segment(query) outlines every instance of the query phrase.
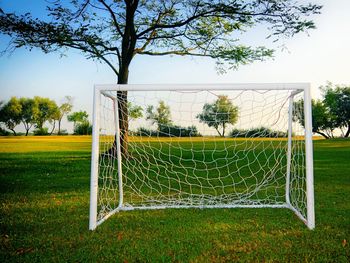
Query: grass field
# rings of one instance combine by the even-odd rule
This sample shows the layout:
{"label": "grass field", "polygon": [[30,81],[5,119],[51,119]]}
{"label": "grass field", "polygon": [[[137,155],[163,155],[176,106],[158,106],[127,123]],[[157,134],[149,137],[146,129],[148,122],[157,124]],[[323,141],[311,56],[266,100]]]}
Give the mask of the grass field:
{"label": "grass field", "polygon": [[113,216],[93,232],[88,231],[90,153],[91,137],[75,137],[71,136],[57,137],[0,137],[0,218],[1,240],[0,262],[235,262],[350,262],[350,140],[322,140],[314,142],[316,218],[316,230],[310,231],[291,211],[284,209],[170,209],[166,210],[121,212]]}

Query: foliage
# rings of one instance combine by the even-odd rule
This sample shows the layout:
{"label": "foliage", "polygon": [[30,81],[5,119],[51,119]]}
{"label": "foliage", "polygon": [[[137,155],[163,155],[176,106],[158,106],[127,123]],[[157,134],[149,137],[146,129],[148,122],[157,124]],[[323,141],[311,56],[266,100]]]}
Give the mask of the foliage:
{"label": "foliage", "polygon": [[92,126],[89,121],[88,118],[89,117],[86,111],[77,111],[79,112],[74,112],[71,114],[67,116],[68,121],[70,121],[74,123],[74,134],[77,135],[87,135],[92,134]]}
{"label": "foliage", "polygon": [[231,131],[229,135],[230,137],[239,138],[243,137],[248,138],[263,138],[267,137],[268,138],[286,138],[288,133],[280,131],[275,131],[265,127],[258,127],[260,128],[244,129],[235,129]]}
{"label": "foliage", "polygon": [[[320,87],[323,91],[323,100],[312,100],[312,124],[313,132],[322,135],[325,139],[334,138],[334,132],[338,127],[342,132],[342,137],[349,137],[350,133],[350,87],[337,85],[334,89],[332,85],[333,84],[329,83],[324,87]],[[293,117],[294,121],[298,121],[304,128],[304,104],[303,100],[298,100],[300,101],[294,102],[294,106],[297,110],[293,112]],[[347,128],[346,132],[343,132],[343,128]]]}
{"label": "foliage", "polygon": [[[229,100],[228,96],[223,95],[219,95],[217,100],[213,103],[206,103],[203,107],[203,111],[196,116],[199,120],[201,122],[206,124],[210,127],[214,127],[220,136],[225,137],[225,130],[227,125],[232,125],[236,123],[238,118],[238,107],[233,105],[231,101]],[[222,129],[220,132],[220,126]]]}
{"label": "foliage", "polygon": [[74,127],[74,134],[77,135],[91,135],[92,133],[92,125],[87,121],[82,121],[84,122],[77,123]]}
{"label": "foliage", "polygon": [[49,135],[48,128],[46,127],[42,127],[40,128],[36,128],[33,132],[34,135],[39,136]]}
{"label": "foliage", "polygon": [[[63,51],[67,48],[77,49],[90,58],[105,62],[121,78],[134,56],[138,54],[155,56],[174,55],[185,55],[207,57],[216,59],[221,70],[227,63],[230,68],[234,68],[241,64],[245,64],[272,56],[273,50],[262,47],[253,47],[239,43],[237,38],[232,35],[237,35],[258,24],[267,25],[275,41],[282,36],[291,37],[300,32],[315,28],[314,22],[308,17],[313,14],[319,14],[321,6],[310,4],[303,4],[290,0],[278,1],[264,0],[242,1],[209,1],[205,0],[183,1],[114,1],[110,0],[88,1],[71,0],[70,2],[55,1],[47,7],[49,20],[34,19],[30,14],[19,15],[12,13],[0,12],[0,32],[11,37],[10,48],[26,47],[30,48],[39,48],[44,52]],[[118,58],[119,65],[112,65],[111,54]]]}
{"label": "foliage", "polygon": [[36,96],[34,98],[34,105],[35,103],[34,110],[34,122],[37,129],[42,130],[43,126],[46,121],[49,121],[50,123],[54,123],[56,119],[57,120],[59,112],[58,107],[55,101],[51,100],[52,99]]}
{"label": "foliage", "polygon": [[143,112],[143,110],[141,106],[135,105],[134,105],[130,102],[127,103],[129,119],[132,120],[140,118],[144,117],[143,116],[142,110]]}
{"label": "foliage", "polygon": [[38,111],[35,109],[36,105],[36,103],[34,99],[30,98],[21,98],[19,99],[21,106],[21,120],[25,128],[26,132],[26,134],[24,135],[28,136],[28,133],[34,124],[35,121],[34,116],[34,112]]}
{"label": "foliage", "polygon": [[135,135],[139,136],[160,137],[196,137],[201,136],[196,127],[195,126],[183,127],[176,125],[171,124],[169,125],[162,125],[160,126],[160,130],[154,131],[156,130],[148,129],[143,127],[139,128]]}
{"label": "foliage", "polygon": [[9,133],[7,130],[0,126],[0,136],[6,136],[10,135],[10,131]]}
{"label": "foliage", "polygon": [[[311,100],[312,110],[312,131],[322,136],[327,139],[332,137],[332,132],[336,127],[333,115],[329,112],[327,108],[321,100]],[[294,103],[294,108],[298,110],[293,111],[293,120],[299,122],[300,125],[304,126],[305,121],[304,116],[304,100],[300,100]]]}
{"label": "foliage", "polygon": [[65,129],[61,129],[59,134],[56,135],[68,135],[68,131]]}
{"label": "foliage", "polygon": [[149,105],[146,110],[146,120],[151,120],[153,124],[157,124],[158,130],[159,131],[161,131],[163,125],[164,126],[169,126],[171,123],[171,117],[170,108],[169,106],[165,104],[165,102],[161,100],[161,102],[160,100],[158,106],[155,110],[153,105]]}
{"label": "foliage", "polygon": [[65,96],[64,101],[59,107],[58,122],[58,131],[57,133],[58,135],[61,134],[61,122],[65,114],[66,115],[72,111],[73,105],[73,98],[70,96]]}
{"label": "foliage", "polygon": [[[349,221],[350,207],[349,173],[350,139],[338,139],[314,141],[316,209],[316,229],[311,231],[288,209],[172,209],[123,211],[114,215],[94,232],[88,231],[88,221],[91,149],[91,139],[86,136],[54,136],[38,140],[32,137],[20,138],[0,138],[0,207],[2,236],[0,254],[2,262],[135,262],[320,262],[349,262],[350,256],[349,238],[350,234]],[[206,152],[197,156],[201,158],[211,157],[212,152]],[[180,175],[182,169],[190,169],[189,165],[178,170]],[[154,147],[160,147],[160,144],[152,142]],[[242,147],[236,150],[244,151],[244,142]],[[218,148],[223,147],[223,142]],[[182,146],[187,142],[181,142]]]}
{"label": "foliage", "polygon": [[16,134],[15,128],[21,121],[21,115],[22,107],[20,102],[16,97],[12,97],[8,102],[2,105],[1,104],[0,113],[0,122],[4,123],[6,127],[12,131],[15,136]]}
{"label": "foliage", "polygon": [[[274,53],[272,49],[261,46],[252,47],[239,41],[238,36],[254,26],[259,25],[267,26],[269,30],[268,37],[273,36],[274,42],[281,37],[291,37],[298,33],[315,28],[314,22],[310,19],[311,15],[320,13],[321,6],[313,4],[302,4],[295,0],[274,1],[270,0],[235,1],[225,0],[194,0],[188,1],[152,0],[148,1],[130,0],[121,1],[109,0],[72,0],[68,1],[48,1],[47,14],[43,19],[33,18],[30,13],[20,15],[0,9],[0,33],[10,36],[10,42],[7,50],[11,52],[15,49],[25,47],[29,49],[38,48],[47,53],[57,51],[64,53],[67,49],[79,50],[89,59],[97,60],[108,65],[117,76],[119,84],[127,84],[129,76],[129,66],[136,55],[163,56],[171,55],[204,57],[216,60],[218,71],[223,73],[228,68],[234,69],[239,66],[272,57]],[[118,91],[120,114],[121,142],[123,154],[127,156],[128,112],[126,91]]]}
{"label": "foliage", "polygon": [[88,120],[88,115],[86,111],[77,111],[79,112],[74,112],[71,114],[67,116],[68,121],[73,122],[75,127],[76,124],[87,122]]}
{"label": "foliage", "polygon": [[[331,114],[334,115],[334,119],[335,125],[341,129],[344,137],[349,137],[350,133],[350,86],[345,86],[337,85],[333,87],[332,83],[328,83],[325,87],[321,87],[324,93],[324,98],[323,102],[328,109]],[[347,132],[343,132],[342,128],[345,128]]]}

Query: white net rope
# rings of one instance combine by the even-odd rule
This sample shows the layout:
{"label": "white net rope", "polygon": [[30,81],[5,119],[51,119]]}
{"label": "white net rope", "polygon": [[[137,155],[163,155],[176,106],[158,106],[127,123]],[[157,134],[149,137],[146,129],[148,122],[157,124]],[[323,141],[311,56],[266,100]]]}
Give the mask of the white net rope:
{"label": "white net rope", "polygon": [[[291,205],[306,219],[306,190],[304,128],[296,122],[292,123],[292,135],[290,157],[290,175],[287,177],[288,143],[288,109],[292,92],[288,90],[265,90],[213,91],[128,91],[129,113],[129,130],[127,154],[122,157],[122,174],[123,204],[120,204],[120,197],[115,136],[117,124],[116,113],[118,107],[112,98],[117,98],[117,91],[108,91],[109,96],[101,95],[99,132],[98,221],[120,206],[126,209],[137,208],[178,207],[200,207],[285,206],[287,194]],[[139,108],[139,115],[132,116],[132,110],[135,106]],[[302,110],[293,106],[293,115]],[[200,119],[201,113],[205,121]]]}

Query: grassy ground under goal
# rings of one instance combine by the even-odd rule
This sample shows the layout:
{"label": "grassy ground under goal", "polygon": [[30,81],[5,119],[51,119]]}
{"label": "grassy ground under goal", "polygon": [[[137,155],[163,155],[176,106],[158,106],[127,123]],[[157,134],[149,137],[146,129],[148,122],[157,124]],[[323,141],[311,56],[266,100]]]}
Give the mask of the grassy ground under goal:
{"label": "grassy ground under goal", "polygon": [[0,262],[230,262],[234,261],[319,262],[350,262],[350,140],[322,140],[314,142],[316,218],[316,230],[310,231],[290,210],[280,209],[190,209],[121,212],[115,215],[93,232],[88,230],[89,181],[91,137],[64,136],[60,137],[0,137],[0,217],[1,241]]}

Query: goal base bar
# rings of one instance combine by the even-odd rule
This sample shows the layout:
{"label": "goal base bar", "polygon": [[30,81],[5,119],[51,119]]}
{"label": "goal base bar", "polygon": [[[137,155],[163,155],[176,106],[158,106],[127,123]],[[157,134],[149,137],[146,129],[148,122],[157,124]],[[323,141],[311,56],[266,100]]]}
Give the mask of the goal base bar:
{"label": "goal base bar", "polygon": [[225,208],[286,208],[292,210],[310,230],[314,228],[309,226],[307,220],[303,217],[299,211],[289,204],[285,204],[265,205],[195,205],[197,206],[189,205],[184,205],[162,206],[122,206],[117,208],[106,214],[104,218],[96,222],[96,224],[94,227],[90,227],[90,230],[94,230],[98,226],[104,222],[110,217],[116,213],[120,211],[146,210],[175,209],[189,209],[193,208],[198,209],[203,209],[210,208],[214,209]]}

